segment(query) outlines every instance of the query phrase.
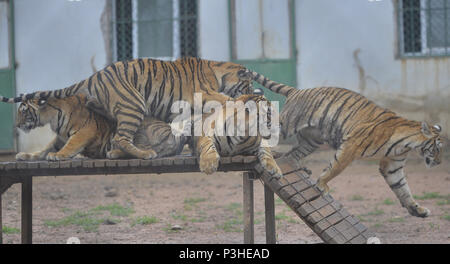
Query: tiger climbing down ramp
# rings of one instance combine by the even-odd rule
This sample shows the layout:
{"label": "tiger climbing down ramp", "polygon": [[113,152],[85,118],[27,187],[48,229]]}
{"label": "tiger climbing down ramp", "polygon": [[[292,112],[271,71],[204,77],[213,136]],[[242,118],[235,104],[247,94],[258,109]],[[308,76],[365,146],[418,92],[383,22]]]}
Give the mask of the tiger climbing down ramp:
{"label": "tiger climbing down ramp", "polygon": [[260,179],[275,193],[305,222],[325,243],[336,244],[342,244],[346,243],[353,244],[362,244],[371,243],[379,241],[375,236],[375,234],[369,231],[367,227],[362,224],[358,218],[349,214],[347,210],[329,194],[323,195],[315,185],[314,181],[310,179],[308,175],[303,168],[297,169],[293,160],[288,157],[281,157],[276,160],[283,173],[284,177],[280,179],[271,176],[262,169],[258,164],[255,168],[260,175]]}

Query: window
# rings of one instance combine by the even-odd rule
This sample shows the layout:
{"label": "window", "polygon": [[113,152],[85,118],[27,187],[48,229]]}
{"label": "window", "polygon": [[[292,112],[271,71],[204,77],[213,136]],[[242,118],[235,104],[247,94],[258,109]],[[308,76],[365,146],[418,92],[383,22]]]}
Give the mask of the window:
{"label": "window", "polygon": [[397,0],[398,5],[399,41],[399,52],[402,57],[418,57],[441,56],[450,56],[450,0]]}
{"label": "window", "polygon": [[114,52],[116,60],[123,60],[140,57],[149,57],[165,59],[171,59],[178,58],[182,56],[197,56],[197,0],[116,0],[113,10],[114,14],[113,28]]}

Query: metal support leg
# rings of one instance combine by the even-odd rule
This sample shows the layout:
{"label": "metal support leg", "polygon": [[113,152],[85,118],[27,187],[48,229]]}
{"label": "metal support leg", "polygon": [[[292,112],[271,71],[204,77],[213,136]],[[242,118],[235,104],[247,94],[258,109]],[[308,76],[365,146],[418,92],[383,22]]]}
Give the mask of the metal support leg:
{"label": "metal support leg", "polygon": [[254,244],[254,195],[253,182],[251,172],[243,172],[243,204],[244,210],[243,214],[244,218],[244,244]]}
{"label": "metal support leg", "polygon": [[22,219],[21,220],[21,226],[22,244],[32,244],[32,176],[27,176],[23,178],[22,185],[22,190],[21,209],[22,213],[21,214]]}
{"label": "metal support leg", "polygon": [[275,216],[275,211],[274,194],[272,190],[268,186],[264,185],[265,207],[265,219],[266,239],[266,243],[269,244],[275,244],[276,242]]}

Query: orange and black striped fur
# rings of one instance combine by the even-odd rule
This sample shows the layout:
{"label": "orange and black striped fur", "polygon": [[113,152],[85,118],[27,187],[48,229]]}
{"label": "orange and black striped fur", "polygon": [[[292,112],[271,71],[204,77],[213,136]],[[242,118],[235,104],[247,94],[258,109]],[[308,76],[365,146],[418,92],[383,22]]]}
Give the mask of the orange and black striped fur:
{"label": "orange and black striped fur", "polygon": [[174,61],[163,61],[151,59],[138,59],[117,62],[95,73],[90,77],[78,83],[64,89],[52,91],[41,91],[23,95],[13,98],[0,97],[0,101],[11,103],[18,103],[26,100],[37,99],[48,100],[52,98],[64,98],[79,94],[83,94],[87,96],[89,102],[96,104],[98,109],[112,120],[116,121],[117,125],[116,131],[113,141],[121,150],[135,157],[146,159],[156,157],[156,152],[150,149],[143,150],[136,147],[133,143],[133,139],[145,116],[150,116],[166,122],[170,122],[173,117],[170,110],[173,103],[178,100],[186,101],[192,105],[194,93],[202,93],[203,102],[213,100],[224,102],[229,98],[225,95],[234,97],[251,92],[251,80],[239,78],[237,72],[245,68],[241,65],[228,62],[219,62],[204,60],[196,58],[184,58]]}
{"label": "orange and black striped fur", "polygon": [[[16,126],[26,132],[49,123],[52,130],[56,133],[56,137],[44,150],[33,153],[17,153],[16,160],[66,160],[80,154],[90,158],[108,158],[115,159],[132,157],[118,148],[111,142],[115,132],[115,124],[102,115],[87,107],[87,98],[83,95],[78,95],[61,99],[51,98],[47,100],[42,99],[38,100],[33,99],[22,102],[18,109]],[[257,155],[262,167],[276,177],[281,177],[281,172],[274,160],[269,148],[262,146],[263,136],[215,136],[209,137],[197,137],[196,151],[200,159],[199,163],[201,171],[208,173],[216,172],[220,156],[247,155]],[[170,156],[179,154],[191,138],[181,134],[176,136],[172,132],[172,128],[169,124],[151,117],[145,117],[142,124],[138,129],[133,142],[136,146],[142,149],[152,149],[156,151],[158,157]],[[261,96],[251,95],[244,95],[237,98],[236,101],[241,101],[245,104],[248,100],[253,100],[257,103],[265,99]],[[236,125],[237,111],[225,118],[225,127],[233,118]],[[249,124],[247,114],[245,124]],[[205,118],[209,115],[205,114]]]}
{"label": "orange and black striped fur", "polygon": [[[86,106],[87,100],[86,95],[77,95],[60,99],[52,98],[46,99],[32,99],[22,102],[18,109],[16,120],[16,126],[26,132],[32,129],[49,124],[52,130],[56,133],[56,137],[52,141],[44,150],[33,153],[19,153],[15,156],[17,160],[66,160],[80,154],[90,158],[133,158],[113,145],[111,141],[114,136],[115,130],[115,124],[108,120],[103,116],[91,110]],[[176,137],[171,133],[171,127],[164,122],[155,119],[150,117],[146,117],[141,125],[137,130],[133,143],[138,147],[142,149],[152,149],[161,157],[179,154],[187,140],[185,136],[181,135]]]}
{"label": "orange and black striped fur", "polygon": [[429,215],[429,210],[421,206],[413,199],[404,174],[404,168],[407,156],[412,150],[416,150],[424,159],[428,167],[440,164],[442,143],[439,135],[441,131],[440,126],[436,125],[432,127],[425,123],[408,120],[397,115],[393,112],[378,106],[360,94],[346,89],[333,87],[325,87],[301,90],[274,82],[257,73],[249,71],[240,72],[240,74],[248,76],[272,91],[279,93],[287,97],[286,103],[280,115],[283,136],[287,137],[296,136],[298,143],[288,154],[299,161],[317,149],[321,144],[326,143],[337,150],[332,161],[318,179],[318,187],[327,192],[329,190],[327,183],[341,172],[354,160],[366,158],[378,158],[380,162],[380,171],[390,187],[411,215],[425,217]]}
{"label": "orange and black striped fur", "polygon": [[[263,168],[272,176],[278,178],[282,177],[282,173],[275,161],[272,155],[269,147],[265,146],[264,141],[270,138],[270,135],[264,136],[260,134],[261,129],[258,122],[254,122],[249,117],[251,111],[245,108],[242,116],[237,107],[232,111],[226,111],[226,105],[223,103],[223,135],[218,135],[212,131],[216,128],[217,120],[212,122],[211,126],[206,129],[207,134],[202,137],[194,137],[194,149],[199,158],[200,170],[208,174],[215,172],[218,168],[220,157],[240,155],[255,155]],[[271,124],[271,112],[270,102],[263,96],[251,94],[243,95],[235,99],[234,102],[242,102],[244,106],[247,102],[252,101],[256,103],[257,111],[257,116],[253,116],[259,120],[259,115],[266,115],[267,126],[270,130]],[[238,128],[238,120],[244,117],[245,127]],[[203,121],[212,114],[205,114],[201,117]],[[267,107],[258,104],[262,101],[265,102]],[[256,135],[251,134],[252,129],[258,132]],[[241,129],[241,134],[237,134],[239,129]]]}

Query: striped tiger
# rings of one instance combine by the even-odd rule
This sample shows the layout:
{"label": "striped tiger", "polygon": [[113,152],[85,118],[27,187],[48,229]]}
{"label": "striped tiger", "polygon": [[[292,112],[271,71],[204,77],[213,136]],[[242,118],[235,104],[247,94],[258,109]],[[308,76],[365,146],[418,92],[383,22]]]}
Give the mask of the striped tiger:
{"label": "striped tiger", "polygon": [[203,102],[214,100],[225,103],[229,96],[234,97],[251,92],[251,80],[238,78],[237,72],[245,68],[241,65],[229,62],[218,62],[189,57],[171,61],[165,61],[150,59],[138,59],[117,62],[95,73],[90,77],[80,82],[63,89],[52,91],[41,91],[22,95],[15,98],[0,97],[0,101],[8,103],[16,103],[31,99],[46,100],[53,98],[59,99],[79,94],[87,95],[88,102],[94,102],[106,116],[117,123],[116,131],[113,141],[123,151],[137,158],[150,159],[156,157],[156,151],[149,149],[143,150],[136,147],[133,143],[133,139],[145,116],[151,116],[165,122],[169,122],[173,116],[170,111],[172,104],[178,100],[186,101],[192,105],[194,93],[202,93]]}
{"label": "striped tiger", "polygon": [[[199,137],[194,137],[193,148],[199,158],[200,170],[208,174],[215,172],[218,168],[220,157],[228,157],[238,155],[256,155],[263,169],[276,178],[282,177],[282,173],[275,161],[269,148],[264,141],[269,139],[272,135],[262,135],[259,123],[250,121],[250,110],[246,108],[244,112],[245,126],[241,131],[242,135],[237,134],[239,129],[237,123],[240,118],[238,108],[234,108],[234,111],[223,111],[223,135],[219,135],[213,131],[216,128],[217,120],[212,122],[211,126],[206,129],[207,136]],[[263,96],[254,94],[243,95],[235,99],[234,102],[241,101],[245,106],[247,102],[252,101],[256,103],[256,117],[259,121],[259,115],[266,115],[267,128],[271,129],[271,109],[270,102]],[[203,121],[212,114],[205,114],[202,117]],[[267,107],[262,107],[258,104],[263,101]],[[257,132],[256,136],[251,133],[252,129]],[[223,110],[227,106],[223,103]],[[233,136],[226,136],[229,134]]]}
{"label": "striped tiger", "polygon": [[[45,99],[31,99],[23,101],[20,105],[16,117],[16,126],[25,132],[49,124],[51,129],[56,133],[56,137],[41,151],[30,153],[19,152],[16,156],[16,160],[67,160],[79,154],[89,158],[133,158],[129,154],[125,153],[112,144],[115,131],[115,124],[103,116],[88,108],[87,104],[88,98],[81,94],[60,99],[53,98]],[[151,149],[155,151],[158,157],[164,157],[179,154],[182,150],[188,138],[182,135],[176,136],[172,135],[171,127],[164,122],[151,117],[146,117],[137,131],[133,143],[141,149]]]}
{"label": "striped tiger", "polygon": [[334,87],[325,87],[301,90],[285,85],[274,82],[257,73],[247,70],[238,73],[252,79],[274,92],[281,94],[287,97],[286,103],[280,115],[283,137],[297,136],[297,144],[286,154],[299,161],[317,149],[321,144],[326,143],[337,150],[332,161],[320,176],[317,185],[322,191],[329,192],[328,182],[339,174],[354,160],[366,158],[376,158],[380,159],[379,168],[380,172],[389,186],[409,213],[414,216],[425,217],[431,213],[427,208],[421,206],[414,200],[405,177],[404,168],[407,156],[412,150],[416,150],[423,158],[427,167],[431,167],[441,163],[441,155],[442,141],[440,137],[441,127],[437,125],[431,126],[424,122],[412,121],[401,117],[391,111],[378,106],[363,96],[347,89]]}

